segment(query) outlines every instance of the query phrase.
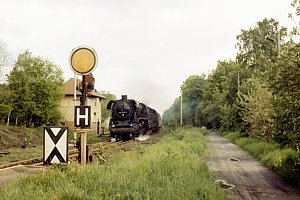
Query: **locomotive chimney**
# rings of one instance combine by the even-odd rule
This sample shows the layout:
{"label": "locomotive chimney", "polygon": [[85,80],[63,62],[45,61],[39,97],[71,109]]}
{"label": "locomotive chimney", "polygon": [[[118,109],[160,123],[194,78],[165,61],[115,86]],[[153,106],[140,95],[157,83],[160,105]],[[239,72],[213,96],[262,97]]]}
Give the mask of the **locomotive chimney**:
{"label": "locomotive chimney", "polygon": [[122,95],[122,100],[127,100],[127,95]]}

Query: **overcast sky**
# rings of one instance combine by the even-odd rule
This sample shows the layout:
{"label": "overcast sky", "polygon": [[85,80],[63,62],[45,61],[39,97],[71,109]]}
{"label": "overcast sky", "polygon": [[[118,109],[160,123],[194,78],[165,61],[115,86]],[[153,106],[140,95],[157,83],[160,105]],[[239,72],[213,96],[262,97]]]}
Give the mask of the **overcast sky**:
{"label": "overcast sky", "polygon": [[69,56],[73,48],[82,45],[92,46],[98,54],[99,62],[94,72],[96,79],[96,89],[108,91],[119,96],[126,93],[129,98],[133,98],[145,103],[156,109],[162,114],[180,94],[180,86],[187,77],[194,74],[208,73],[216,67],[218,60],[225,60],[234,59],[237,52],[235,48],[236,38],[241,29],[253,28],[257,22],[265,18],[274,18],[284,26],[291,24],[291,20],[287,18],[288,13],[293,11],[290,0],[138,0],[5,0],[0,0],[0,39],[7,44],[7,48],[16,55],[27,49],[34,55],[49,59],[63,69],[65,80],[73,77],[73,73],[69,65]]}

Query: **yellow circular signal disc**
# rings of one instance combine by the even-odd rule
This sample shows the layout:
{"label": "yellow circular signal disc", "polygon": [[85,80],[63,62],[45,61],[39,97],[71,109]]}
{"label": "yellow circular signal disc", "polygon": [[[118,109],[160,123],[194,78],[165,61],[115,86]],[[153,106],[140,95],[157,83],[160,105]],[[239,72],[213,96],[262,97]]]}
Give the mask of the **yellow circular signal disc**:
{"label": "yellow circular signal disc", "polygon": [[95,68],[97,64],[97,55],[95,51],[92,48],[84,46],[82,46],[73,50],[70,56],[70,63],[71,67],[75,73],[80,74],[87,74],[93,71]]}

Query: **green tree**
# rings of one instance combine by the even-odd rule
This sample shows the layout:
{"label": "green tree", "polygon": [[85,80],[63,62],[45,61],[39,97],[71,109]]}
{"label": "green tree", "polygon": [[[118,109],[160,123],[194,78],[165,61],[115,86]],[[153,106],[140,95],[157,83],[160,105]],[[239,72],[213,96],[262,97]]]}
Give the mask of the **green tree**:
{"label": "green tree", "polygon": [[259,138],[264,138],[269,140],[273,138],[274,134],[274,124],[273,115],[274,111],[272,102],[273,98],[272,93],[267,83],[259,77],[253,77],[246,82],[242,87],[238,95],[238,99],[240,114],[243,120],[248,132],[252,135]]}
{"label": "green tree", "polygon": [[0,41],[0,82],[4,81],[4,76],[8,71],[12,63],[12,57],[9,51],[8,51],[6,43],[4,43],[1,39]]}
{"label": "green tree", "polygon": [[293,26],[291,33],[290,31],[290,40],[293,41],[293,40],[298,38],[299,40],[300,30],[300,18],[299,20],[300,12],[300,2],[297,0],[292,0],[291,5],[294,9],[294,13],[288,13],[288,17],[292,19],[295,24],[294,28]]}
{"label": "green tree", "polygon": [[285,36],[287,36],[287,30],[285,27],[279,26],[279,22],[272,18],[270,19],[265,18],[263,21],[257,22],[256,26],[247,30],[241,30],[241,34],[236,37],[238,41],[236,46],[239,51],[237,55],[237,61],[245,66],[253,69],[257,69],[263,72],[267,70],[270,64],[274,63],[279,55],[281,44]]}
{"label": "green tree", "polygon": [[58,107],[63,96],[62,93],[61,88],[63,84],[63,78],[61,69],[53,63],[39,57],[35,57],[28,51],[20,54],[11,72],[8,76],[8,87],[13,96],[12,103],[13,108],[12,112],[12,116],[15,120],[17,124],[25,124],[29,126],[33,124],[38,125],[44,124],[50,122],[57,122],[60,118],[60,114]]}
{"label": "green tree", "polygon": [[232,130],[237,128],[240,121],[239,117],[238,112],[234,105],[236,101],[237,92],[239,83],[244,79],[246,75],[244,72],[245,70],[241,69],[239,64],[237,62],[229,60],[230,61],[219,61],[215,70],[213,70],[211,74],[208,75],[206,86],[203,93],[203,97],[202,101],[198,104],[197,111],[196,119],[200,126],[205,126],[208,128],[219,128],[221,127],[226,130]]}
{"label": "green tree", "polygon": [[[241,66],[245,75],[242,82],[240,82],[242,87],[244,83],[248,83],[244,88],[243,95],[251,94],[248,98],[256,98],[257,92],[261,92],[268,95],[268,91],[259,90],[257,87],[255,90],[249,86],[249,81],[253,84],[253,80],[260,79],[260,80],[255,86],[259,86],[262,82],[267,85],[269,85],[271,80],[275,80],[278,75],[276,64],[281,56],[284,52],[285,46],[284,40],[287,35],[287,30],[284,26],[279,26],[279,22],[273,18],[269,19],[265,19],[257,23],[255,27],[247,30],[242,30],[240,35],[236,36],[238,41],[236,45],[239,51],[237,55],[237,60],[241,65]],[[246,123],[245,124],[245,120],[250,122],[250,119],[244,117],[243,123],[240,124],[241,130],[249,131],[253,131],[254,124]],[[250,104],[246,104],[240,100],[236,105],[237,107],[244,106],[250,106]],[[247,109],[243,111],[243,116],[247,116],[246,112],[253,112],[248,109],[244,108]],[[268,113],[268,117],[274,115],[274,113]],[[273,134],[261,133],[269,136]],[[266,89],[272,93],[271,88]],[[264,103],[262,99],[260,99],[260,103]],[[270,101],[270,105],[274,102]],[[244,103],[242,106],[241,103]],[[245,98],[247,97],[243,96]]]}
{"label": "green tree", "polygon": [[105,124],[109,118],[110,116],[111,111],[106,109],[107,105],[110,100],[115,100],[117,99],[116,95],[113,94],[109,92],[105,92],[104,90],[103,94],[105,97],[105,99],[101,100],[101,124]]}
{"label": "green tree", "polygon": [[221,119],[220,107],[219,106],[221,94],[220,90],[222,90],[219,86],[219,82],[217,82],[221,80],[212,81],[217,77],[214,77],[215,71],[213,71],[208,77],[205,81],[205,87],[203,87],[201,101],[198,102],[196,110],[196,124],[199,124],[199,126],[204,126],[210,129],[213,128],[218,128],[222,125],[220,125]]}
{"label": "green tree", "polygon": [[9,90],[6,84],[0,84],[0,123],[1,121],[2,123],[6,121],[8,125],[9,124],[10,116],[11,112],[13,108],[12,107],[12,94]]}
{"label": "green tree", "polygon": [[278,74],[271,82],[272,87],[274,95],[274,99],[275,119],[277,129],[276,138],[284,145],[289,145],[299,150],[300,152],[300,92],[299,88],[300,82],[300,64],[299,60],[300,56],[300,45],[298,44],[290,43],[287,47],[283,52],[276,66]]}
{"label": "green tree", "polygon": [[182,96],[183,106],[185,109],[183,112],[185,113],[183,119],[185,123],[185,124],[196,125],[195,120],[196,122],[196,110],[198,103],[202,100],[204,91],[206,86],[205,74],[200,75],[202,76],[196,75],[192,75],[190,76],[186,79],[181,87]]}
{"label": "green tree", "polygon": [[163,113],[162,118],[162,123],[166,126],[170,128],[175,128],[175,127],[180,125],[180,97],[177,97],[174,101],[170,108],[169,108]]}

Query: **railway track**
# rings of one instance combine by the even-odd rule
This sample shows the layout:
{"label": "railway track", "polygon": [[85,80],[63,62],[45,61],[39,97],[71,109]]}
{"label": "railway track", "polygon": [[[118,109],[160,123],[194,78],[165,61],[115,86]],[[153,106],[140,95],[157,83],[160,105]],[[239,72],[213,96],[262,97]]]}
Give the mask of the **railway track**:
{"label": "railway track", "polygon": [[[99,154],[103,153],[109,149],[112,149],[117,148],[121,146],[130,142],[131,141],[128,141],[124,142],[100,142],[92,144],[88,144],[87,147],[87,162],[92,162],[97,154]],[[6,163],[0,165],[0,169],[4,169],[22,165],[23,166],[41,166],[44,164],[43,159],[43,157],[36,157],[36,158]],[[78,163],[80,152],[78,149],[72,149],[74,150],[70,150],[68,154],[69,158],[69,163]]]}
{"label": "railway track", "polygon": [[[106,141],[102,142],[98,142],[93,144],[88,144],[87,147],[87,162],[92,162],[97,161],[98,154],[99,155],[104,154],[108,155],[109,154],[113,154],[115,151],[122,150],[126,151],[130,148],[124,148],[123,145],[126,146],[126,144],[130,143],[132,141],[128,141],[122,142],[123,141],[115,142]],[[0,170],[9,168],[17,166],[44,166],[43,157],[37,157],[30,159],[24,160],[11,162],[3,164],[0,164]],[[79,159],[80,155],[80,151],[77,149],[71,149],[73,150],[69,150],[68,159],[70,164],[77,163]],[[150,136],[150,139],[147,139],[139,142],[142,144],[151,144],[155,143],[156,139],[154,138],[159,138],[161,134],[160,135],[160,130],[158,133]]]}
{"label": "railway track", "polygon": [[[49,167],[44,165],[42,156],[30,159],[2,164],[0,166],[0,187],[9,183],[24,175],[31,174],[43,173],[50,169]],[[90,163],[90,162],[98,164],[104,163],[109,160],[111,156],[117,152],[122,151],[129,151],[134,149],[134,145],[130,145],[131,141],[124,142],[100,142],[93,144],[87,144],[87,162]],[[78,149],[69,150],[68,158],[68,162],[73,165],[79,163],[78,161],[80,153]],[[154,144],[160,136],[162,134],[157,134],[151,135],[152,135],[147,138],[149,139],[137,140],[141,144]]]}

